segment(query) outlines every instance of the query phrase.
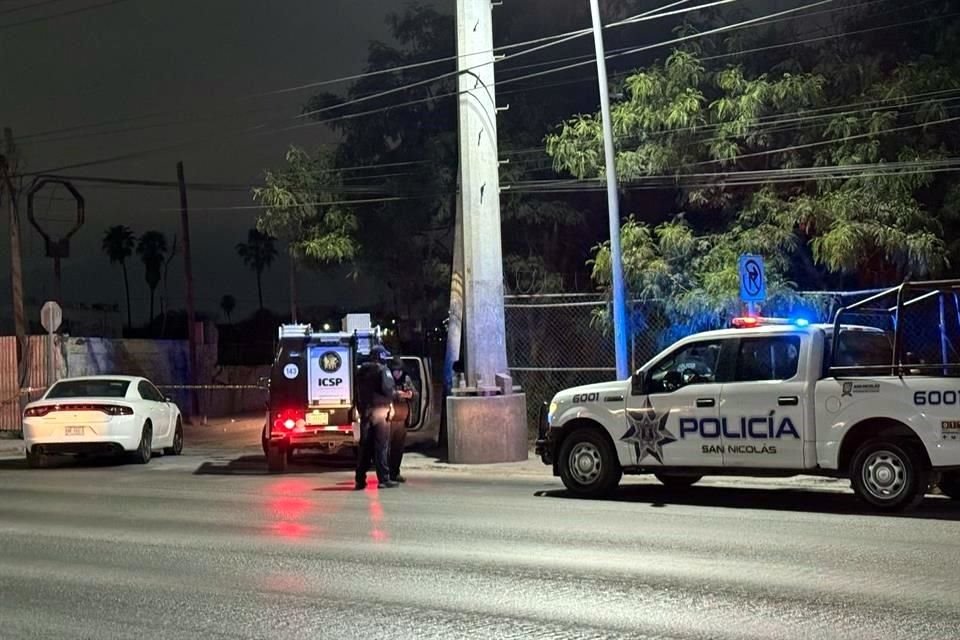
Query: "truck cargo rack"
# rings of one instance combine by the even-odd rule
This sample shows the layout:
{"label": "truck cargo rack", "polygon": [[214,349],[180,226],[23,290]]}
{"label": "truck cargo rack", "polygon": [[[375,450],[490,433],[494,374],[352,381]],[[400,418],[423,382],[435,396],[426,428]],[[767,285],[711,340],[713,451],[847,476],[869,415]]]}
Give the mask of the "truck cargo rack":
{"label": "truck cargo rack", "polygon": [[[866,375],[924,375],[954,377],[960,376],[960,280],[908,281],[841,308],[835,313],[830,370],[831,374]],[[892,358],[890,364],[857,364],[837,367],[841,332],[854,327],[871,327],[870,322],[864,323],[864,318],[878,321],[882,326],[872,326],[892,336]],[[850,316],[861,318],[859,322],[851,320]]]}

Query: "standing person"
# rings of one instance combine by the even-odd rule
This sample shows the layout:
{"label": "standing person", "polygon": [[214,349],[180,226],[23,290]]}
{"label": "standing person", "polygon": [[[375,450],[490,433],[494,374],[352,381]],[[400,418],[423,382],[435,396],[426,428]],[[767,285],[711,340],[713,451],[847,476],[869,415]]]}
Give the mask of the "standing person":
{"label": "standing person", "polygon": [[357,376],[357,403],[361,421],[360,428],[360,441],[355,478],[355,490],[363,490],[366,486],[366,475],[372,458],[376,470],[379,488],[391,488],[397,485],[390,480],[388,463],[390,427],[389,420],[395,389],[394,380],[385,363],[389,360],[390,355],[384,347],[377,345],[372,348],[369,359],[361,367]]}
{"label": "standing person", "polygon": [[398,358],[393,358],[390,363],[391,376],[395,386],[394,397],[395,404],[405,403],[404,410],[395,411],[390,423],[390,435],[389,468],[391,481],[402,483],[407,481],[401,474],[401,467],[405,445],[407,429],[413,408],[416,404],[414,401],[416,390],[411,377],[404,371],[402,360]]}

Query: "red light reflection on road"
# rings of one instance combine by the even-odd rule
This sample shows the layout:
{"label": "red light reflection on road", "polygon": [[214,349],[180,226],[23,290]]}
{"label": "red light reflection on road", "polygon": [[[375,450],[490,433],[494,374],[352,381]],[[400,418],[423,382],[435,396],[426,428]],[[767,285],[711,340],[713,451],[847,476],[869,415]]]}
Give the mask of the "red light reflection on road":
{"label": "red light reflection on road", "polygon": [[306,537],[310,531],[310,527],[299,523],[283,521],[274,524],[271,528],[272,534],[280,538],[297,540]]}
{"label": "red light reflection on road", "polygon": [[368,511],[371,523],[370,536],[371,540],[379,544],[385,543],[389,541],[389,534],[380,527],[384,519],[384,512],[380,502],[378,492],[375,487],[372,491],[368,485],[367,493],[369,501],[368,506]]}
{"label": "red light reflection on road", "polygon": [[318,531],[304,522],[312,509],[316,507],[315,503],[303,496],[311,491],[311,485],[307,480],[294,478],[281,480],[271,484],[267,488],[268,497],[264,506],[271,520],[277,520],[268,527],[271,536],[287,540],[302,540],[312,533],[316,535]]}

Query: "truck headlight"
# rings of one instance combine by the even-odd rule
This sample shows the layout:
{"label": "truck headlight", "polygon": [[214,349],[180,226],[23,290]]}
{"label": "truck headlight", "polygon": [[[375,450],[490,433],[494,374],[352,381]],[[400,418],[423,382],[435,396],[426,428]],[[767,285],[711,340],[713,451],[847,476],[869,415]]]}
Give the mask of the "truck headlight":
{"label": "truck headlight", "polygon": [[551,402],[548,412],[547,417],[547,422],[548,426],[552,425],[553,419],[559,405],[555,402]]}

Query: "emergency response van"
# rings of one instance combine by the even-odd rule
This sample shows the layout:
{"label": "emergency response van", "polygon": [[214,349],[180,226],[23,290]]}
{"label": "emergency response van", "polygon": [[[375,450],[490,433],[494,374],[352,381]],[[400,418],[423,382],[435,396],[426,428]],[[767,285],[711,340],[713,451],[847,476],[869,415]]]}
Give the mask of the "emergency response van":
{"label": "emergency response van", "polygon": [[[369,355],[372,347],[382,342],[381,329],[372,327],[369,314],[351,314],[344,318],[340,332],[315,332],[310,325],[285,325],[280,327],[277,353],[267,383],[269,394],[266,419],[262,434],[262,444],[270,473],[283,473],[297,451],[313,450],[335,455],[346,452],[355,455],[359,439],[359,418],[356,408],[355,374],[363,358]],[[420,357],[403,357],[402,361],[417,390],[416,406],[410,408],[406,424],[410,431],[420,430],[429,422],[431,391],[428,364]]]}
{"label": "emergency response van", "polygon": [[907,283],[840,310],[831,324],[746,317],[735,320],[729,329],[700,333],[680,340],[639,369],[630,379],[575,388],[558,393],[545,412],[536,451],[575,496],[599,496],[614,490],[624,474],[652,474],[669,487],[689,487],[706,475],[785,476],[808,474],[849,478],[857,495],[879,510],[902,510],[918,503],[934,482],[948,496],[960,500],[960,281]]}

